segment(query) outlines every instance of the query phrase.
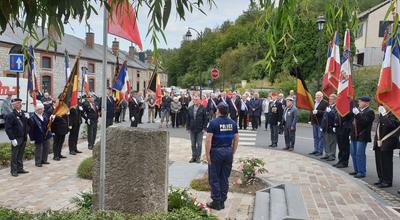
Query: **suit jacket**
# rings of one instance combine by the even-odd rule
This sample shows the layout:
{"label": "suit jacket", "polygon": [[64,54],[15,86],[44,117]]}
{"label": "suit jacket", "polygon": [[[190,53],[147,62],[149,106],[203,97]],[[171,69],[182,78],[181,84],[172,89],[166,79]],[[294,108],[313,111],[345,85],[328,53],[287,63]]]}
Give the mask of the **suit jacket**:
{"label": "suit jacket", "polygon": [[373,110],[368,107],[362,111],[360,109],[360,113],[354,116],[353,124],[352,129],[351,135],[351,139],[356,141],[371,142],[371,131],[373,122],[375,118],[375,114]]}
{"label": "suit jacket", "polygon": [[115,101],[113,97],[112,96],[108,96],[107,99],[107,111],[106,118],[108,119],[112,119],[114,118],[115,106]]}
{"label": "suit jacket", "polygon": [[12,112],[5,116],[5,130],[8,137],[11,140],[23,138],[24,140],[26,139],[28,122],[25,116],[25,113],[22,109],[19,113],[15,110],[12,111]]}
{"label": "suit jacket", "polygon": [[68,116],[66,115],[62,115],[64,116],[55,116],[54,120],[51,125],[51,131],[57,135],[65,135],[69,132],[68,123]]}
{"label": "suit jacket", "polygon": [[296,129],[297,119],[297,108],[294,106],[293,106],[289,108],[287,106],[285,109],[282,118],[283,123],[285,128],[289,129],[294,130]]}
{"label": "suit jacket", "polygon": [[[213,99],[209,98],[211,99],[208,99],[207,110],[207,112],[211,112],[215,113],[217,109],[218,101],[219,100],[215,98]],[[214,104],[215,102],[215,106]]]}
{"label": "suit jacket", "polygon": [[139,119],[140,115],[140,104],[138,100],[137,99],[135,103],[135,100],[132,98],[130,98],[128,106],[129,106],[129,109],[130,121],[133,116],[135,119],[135,120]]}
{"label": "suit jacket", "polygon": [[245,104],[245,108],[246,107],[244,111],[245,116],[246,115],[248,114],[250,110],[249,101],[247,100],[238,99],[238,110],[239,112],[243,112],[242,109],[242,105]]}
{"label": "suit jacket", "polygon": [[79,110],[78,106],[77,108],[72,108],[70,109],[69,122],[69,126],[74,126],[72,127],[78,126],[82,123],[82,119],[81,114],[83,113]]}
{"label": "suit jacket", "polygon": [[335,120],[337,113],[336,106],[334,105],[335,106],[330,106],[331,110],[330,112],[325,111],[325,112],[322,119],[321,123],[321,127],[323,131],[331,134],[335,133],[333,130],[333,129],[335,126]]}
{"label": "suit jacket", "polygon": [[[398,119],[390,112],[384,116],[380,115],[378,124],[379,130],[379,135],[381,141],[386,135],[390,133],[396,129],[400,126],[400,123]],[[400,134],[400,129],[388,138],[382,142],[382,144],[379,148],[377,143],[378,137],[378,128],[375,133],[373,149],[375,150],[379,149],[382,151],[389,151],[400,148],[399,138]]]}
{"label": "suit jacket", "polygon": [[[255,98],[251,99],[249,103],[250,113],[251,116],[255,116],[256,117],[261,115],[262,103],[261,99],[253,99]],[[254,108],[254,112],[253,110]]]}
{"label": "suit jacket", "polygon": [[192,106],[188,108],[188,111],[186,123],[186,129],[191,131],[194,132],[201,132],[201,131],[206,129],[208,121],[206,113],[206,109],[201,105],[199,107],[196,114],[196,118],[194,118],[194,105],[192,105]]}
{"label": "suit jacket", "polygon": [[238,116],[238,112],[240,109],[238,105],[240,104],[240,100],[236,99],[233,102],[233,99],[229,99],[228,105],[229,107],[229,112],[231,119],[232,117],[236,117]]}
{"label": "suit jacket", "polygon": [[31,141],[35,141],[36,144],[38,144],[42,143],[50,138],[51,138],[51,133],[48,129],[48,123],[49,121],[47,117],[43,114],[43,120],[42,120],[34,113],[29,119],[29,124],[30,128],[29,135]]}
{"label": "suit jacket", "polygon": [[317,114],[314,115],[311,110],[310,114],[311,124],[314,125],[320,126],[321,124],[322,119],[326,109],[329,105],[328,102],[322,99],[318,106],[317,106],[316,110],[318,111]]}
{"label": "suit jacket", "polygon": [[283,104],[278,101],[271,101],[269,104],[269,116],[270,114],[269,123],[271,125],[277,125],[282,122],[283,109],[282,105]]}
{"label": "suit jacket", "polygon": [[82,114],[82,116],[85,120],[86,123],[89,119],[92,123],[97,123],[99,116],[99,108],[95,101],[93,104],[93,106],[96,108],[92,108],[88,100],[83,103],[83,110],[84,114]]}
{"label": "suit jacket", "polygon": [[172,101],[171,97],[167,96],[163,96],[165,97],[162,97],[161,107],[161,111],[164,112],[169,112],[171,107],[171,103]]}

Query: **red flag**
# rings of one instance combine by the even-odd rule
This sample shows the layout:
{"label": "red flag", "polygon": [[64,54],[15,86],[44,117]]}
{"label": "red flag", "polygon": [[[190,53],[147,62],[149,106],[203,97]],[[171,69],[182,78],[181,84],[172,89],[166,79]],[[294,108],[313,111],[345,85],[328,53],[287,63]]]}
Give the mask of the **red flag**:
{"label": "red flag", "polygon": [[347,29],[345,33],[344,42],[343,62],[342,62],[340,75],[340,79],[338,87],[338,94],[336,103],[336,107],[339,114],[343,117],[349,113],[350,111],[350,102],[354,97],[354,90],[352,80],[351,60],[350,47],[350,31]]}
{"label": "red flag", "polygon": [[332,43],[333,43],[332,50],[330,58],[329,66],[328,71],[329,71],[328,80],[332,86],[336,89],[338,88],[340,74],[341,68],[339,42],[339,36],[337,31],[336,30]]}
{"label": "red flag", "polygon": [[[120,4],[114,4],[113,7],[112,17],[108,16],[108,33],[118,36],[136,44],[143,51],[141,40],[137,23],[134,8],[130,5],[124,2]],[[109,4],[111,5],[112,0],[108,0]]]}
{"label": "red flag", "polygon": [[329,77],[331,73],[329,72],[330,60],[332,60],[331,56],[333,51],[332,48],[333,47],[332,42],[329,42],[328,47],[328,53],[326,65],[325,72],[323,76],[322,87],[322,92],[328,97],[335,92],[335,87],[330,83],[329,78]]}
{"label": "red flag", "polygon": [[376,93],[376,98],[379,103],[385,106],[400,120],[400,104],[399,100],[400,94],[400,61],[399,56],[400,52],[399,47],[398,36],[393,36],[395,37],[389,39],[385,48],[384,60],[382,64],[382,68],[380,73],[380,77]]}

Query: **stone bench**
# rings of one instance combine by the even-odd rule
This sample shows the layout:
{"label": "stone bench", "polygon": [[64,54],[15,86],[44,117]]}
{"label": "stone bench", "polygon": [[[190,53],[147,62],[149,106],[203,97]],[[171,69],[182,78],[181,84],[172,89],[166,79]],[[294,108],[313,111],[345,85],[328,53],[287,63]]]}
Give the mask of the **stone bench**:
{"label": "stone bench", "polygon": [[271,187],[256,192],[255,205],[254,209],[253,220],[302,220],[309,219],[307,213],[301,193],[299,187],[291,184],[283,184]]}

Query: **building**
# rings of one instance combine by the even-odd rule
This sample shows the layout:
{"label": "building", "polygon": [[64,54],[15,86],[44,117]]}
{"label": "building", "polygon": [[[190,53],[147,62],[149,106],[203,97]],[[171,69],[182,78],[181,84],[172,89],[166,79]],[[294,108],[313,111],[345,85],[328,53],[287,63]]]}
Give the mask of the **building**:
{"label": "building", "polygon": [[389,8],[390,4],[390,0],[387,0],[373,7],[368,10],[361,13],[358,16],[359,21],[358,30],[355,36],[356,55],[354,59],[354,63],[363,66],[369,66],[380,65],[383,59],[382,44],[383,39],[386,29],[393,23],[391,15],[389,16],[387,21],[385,21],[385,17],[386,13]]}
{"label": "building", "polygon": [[[56,97],[61,93],[66,82],[65,71],[64,51],[67,50],[69,55],[69,61],[70,69],[72,69],[77,55],[81,50],[80,66],[87,69],[90,90],[100,95],[102,91],[101,75],[103,72],[103,49],[102,45],[94,43],[95,39],[94,33],[87,32],[85,40],[68,34],[65,34],[61,40],[54,34],[45,29],[44,36],[50,35],[59,42],[56,48],[50,47],[46,51],[47,39],[35,49],[35,61],[36,73],[40,90],[43,92],[48,92],[51,96]],[[107,62],[107,85],[110,86],[115,72],[116,54],[118,54],[120,64],[126,60],[128,65],[128,76],[133,90],[140,91],[144,91],[148,84],[152,73],[153,73],[154,66],[149,63],[151,56],[146,57],[144,52],[137,53],[134,47],[130,46],[128,51],[120,50],[118,41],[114,40],[113,47],[108,49]],[[12,77],[16,77],[16,73],[9,71],[9,51],[15,45],[21,44],[28,35],[22,32],[19,28],[15,28],[14,32],[8,28],[0,37],[0,76]],[[166,74],[159,71],[162,86],[166,85],[168,78]],[[23,73],[22,77],[26,77],[27,73]],[[41,29],[38,29],[38,33],[41,33]]]}

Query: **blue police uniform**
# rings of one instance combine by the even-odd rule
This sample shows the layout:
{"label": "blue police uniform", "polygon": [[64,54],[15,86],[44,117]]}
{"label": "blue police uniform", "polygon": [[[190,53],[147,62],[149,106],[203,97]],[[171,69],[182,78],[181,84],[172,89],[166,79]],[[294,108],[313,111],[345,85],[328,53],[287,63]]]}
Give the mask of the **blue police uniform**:
{"label": "blue police uniform", "polygon": [[207,133],[212,133],[211,149],[210,154],[211,165],[208,166],[209,184],[211,188],[211,197],[214,201],[222,203],[226,201],[229,185],[228,179],[230,175],[232,169],[233,157],[233,149],[232,142],[233,144],[234,135],[238,133],[237,124],[231,119],[226,116],[221,116],[216,119],[212,120],[207,128]]}

